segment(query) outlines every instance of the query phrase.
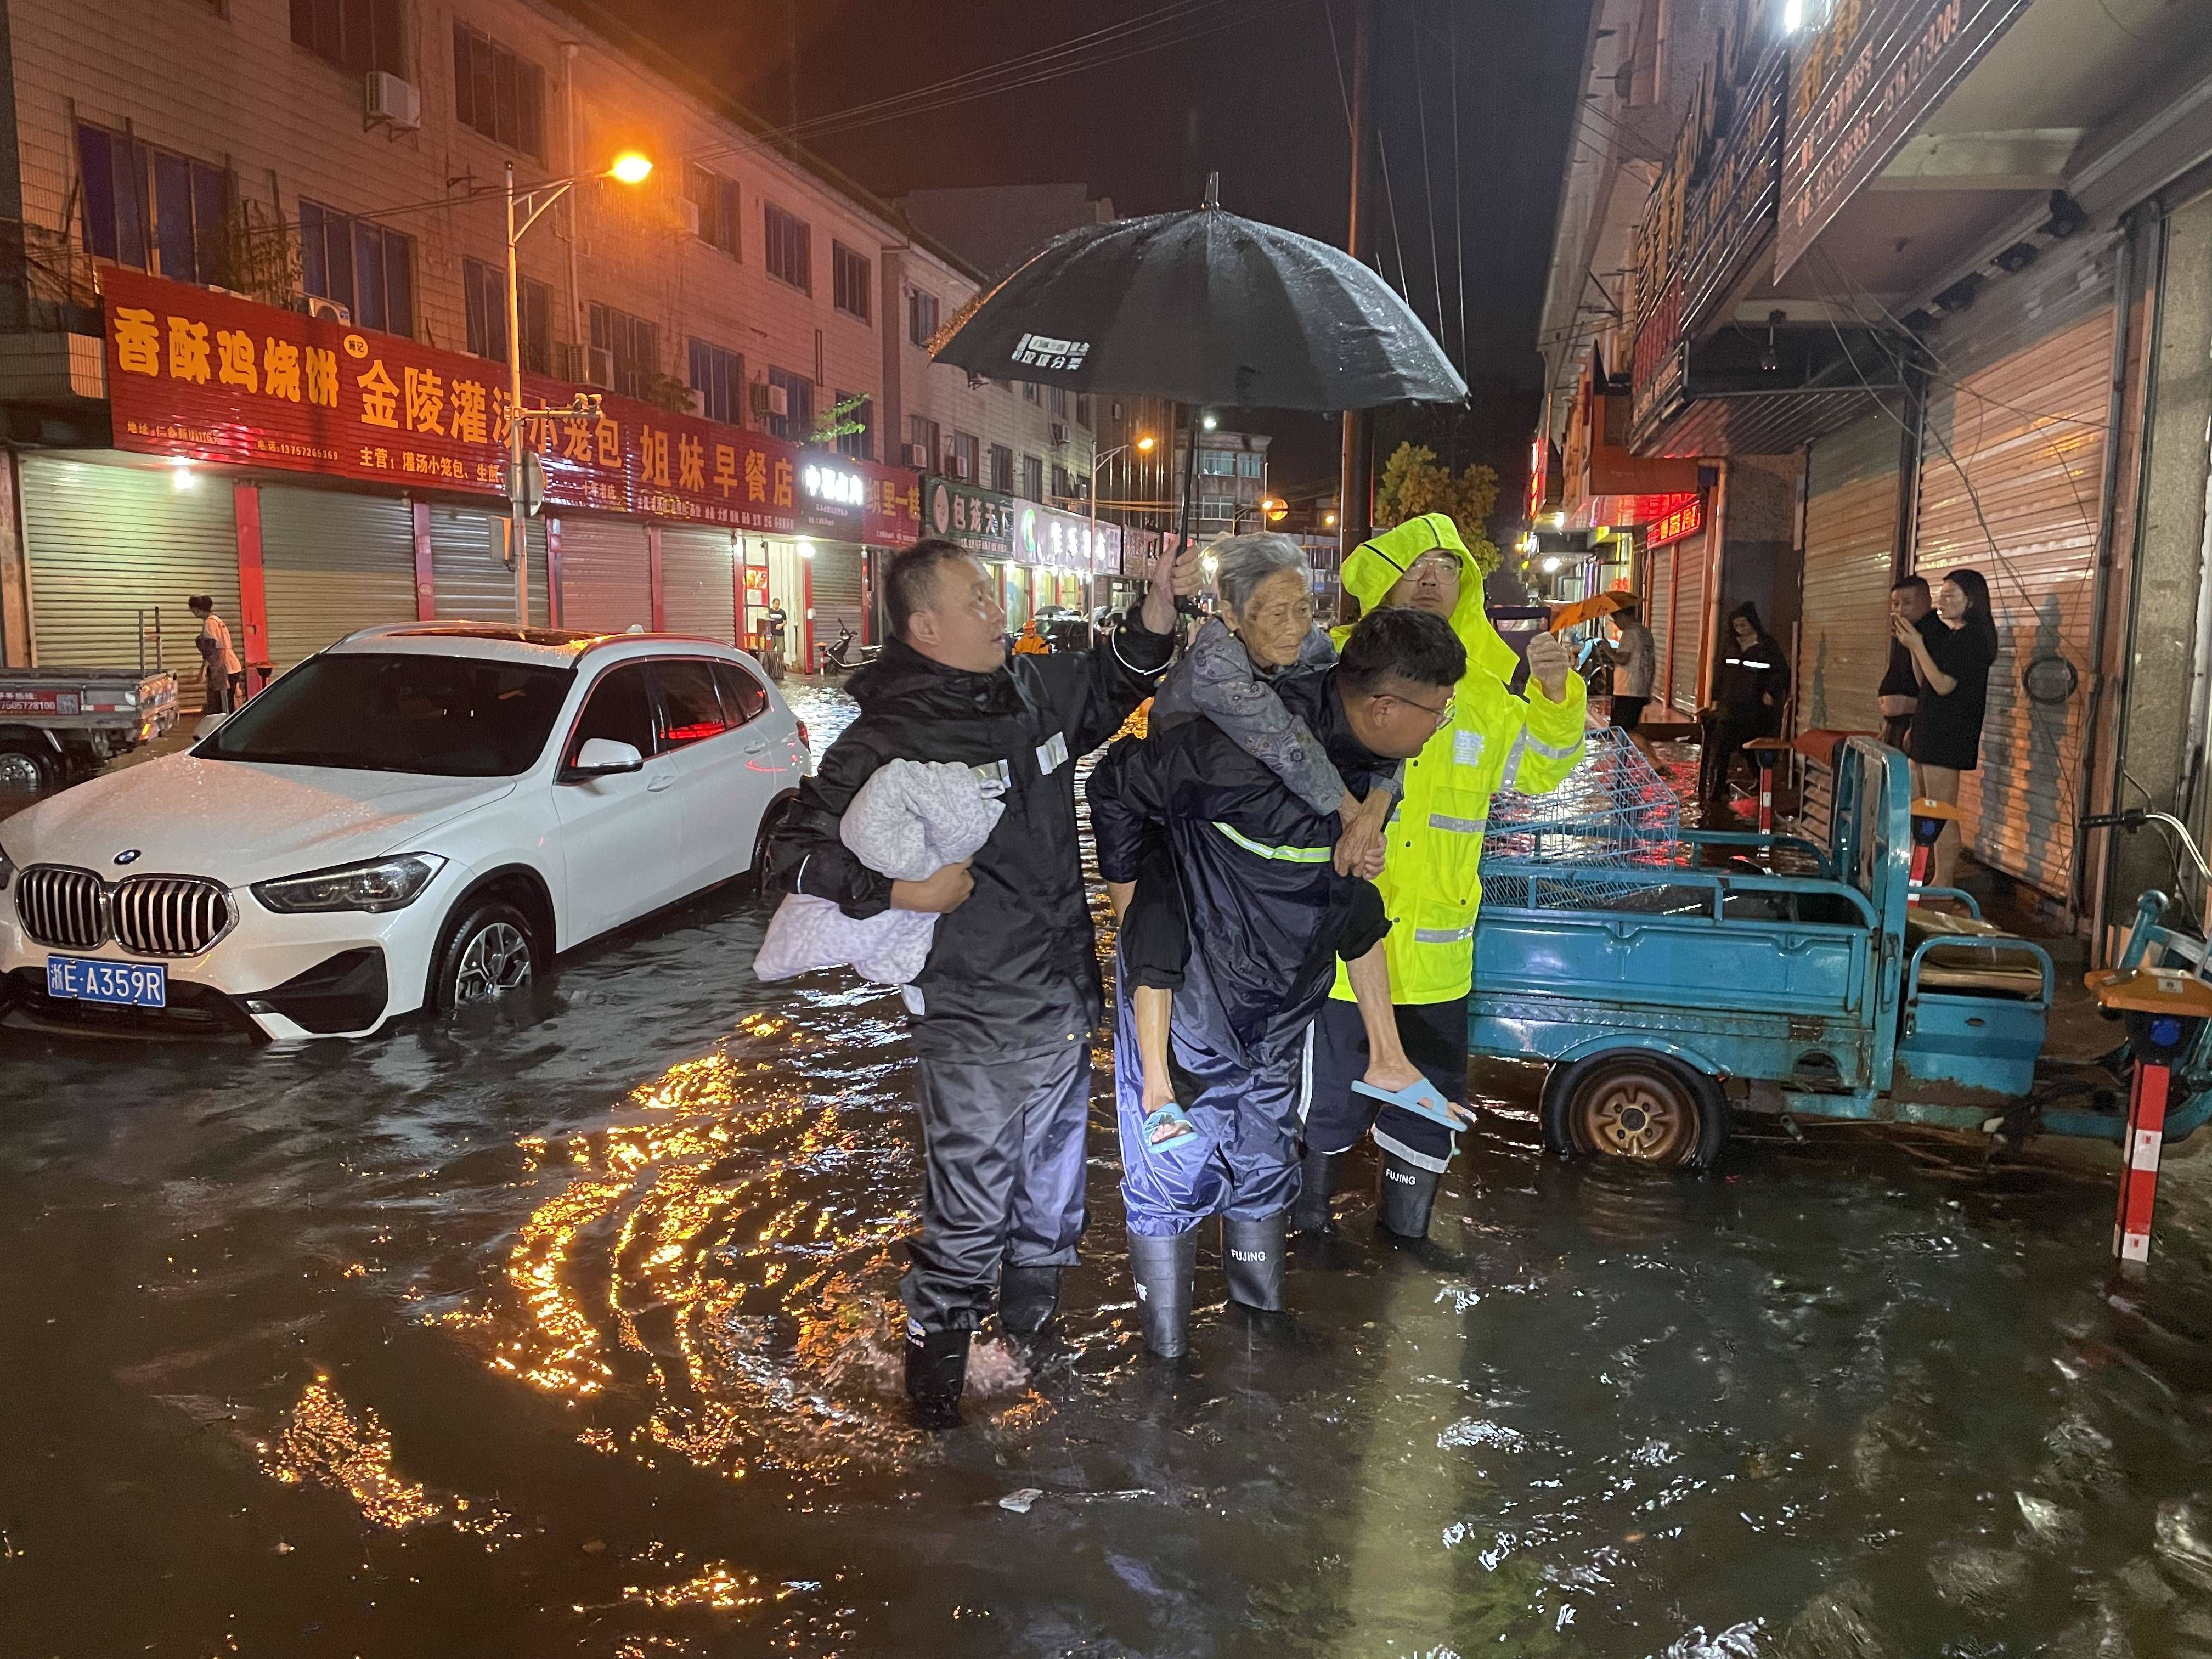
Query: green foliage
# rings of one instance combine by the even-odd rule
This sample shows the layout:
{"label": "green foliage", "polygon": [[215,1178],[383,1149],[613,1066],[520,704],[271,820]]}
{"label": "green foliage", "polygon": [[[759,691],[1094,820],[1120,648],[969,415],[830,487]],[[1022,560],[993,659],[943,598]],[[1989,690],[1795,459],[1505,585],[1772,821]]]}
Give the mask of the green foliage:
{"label": "green foliage", "polygon": [[815,428],[807,441],[812,446],[827,447],[833,445],[838,437],[860,434],[867,430],[866,423],[854,417],[869,400],[866,394],[849,397],[839,401],[818,416]]}
{"label": "green foliage", "polygon": [[1486,522],[1498,498],[1498,474],[1491,465],[1471,464],[1458,474],[1438,464],[1434,451],[1407,441],[1399,445],[1386,464],[1376,492],[1375,517],[1377,529],[1385,529],[1425,514],[1442,513],[1451,518],[1458,527],[1479,571],[1486,575],[1499,568],[1502,554],[1489,536]]}

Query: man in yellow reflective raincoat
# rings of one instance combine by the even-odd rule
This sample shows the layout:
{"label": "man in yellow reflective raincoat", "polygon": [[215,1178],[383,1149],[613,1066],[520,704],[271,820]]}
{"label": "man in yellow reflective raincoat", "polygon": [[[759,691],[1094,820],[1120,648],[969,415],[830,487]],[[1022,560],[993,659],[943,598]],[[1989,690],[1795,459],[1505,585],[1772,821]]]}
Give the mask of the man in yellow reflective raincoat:
{"label": "man in yellow reflective raincoat", "polygon": [[[1468,651],[1468,668],[1449,705],[1434,711],[1439,729],[1403,774],[1401,806],[1386,830],[1385,864],[1376,883],[1394,925],[1385,941],[1394,1000],[1407,1055],[1450,1103],[1455,1123],[1473,1122],[1465,1103],[1474,930],[1480,898],[1480,860],[1492,793],[1504,787],[1542,794],[1563,783],[1583,754],[1586,690],[1554,635],[1539,634],[1528,647],[1527,696],[1508,690],[1520,660],[1484,614],[1481,577],[1450,517],[1435,513],[1409,520],[1364,543],[1344,564],[1343,586],[1367,610],[1401,605],[1445,615]],[[1384,1157],[1379,1219],[1385,1231],[1407,1239],[1425,1237],[1437,1187],[1456,1144],[1452,1127],[1352,1089],[1367,1068],[1366,1041],[1348,981],[1340,968],[1335,988],[1316,1026],[1301,1195],[1291,1218],[1294,1229],[1326,1228],[1338,1158],[1370,1130]]]}

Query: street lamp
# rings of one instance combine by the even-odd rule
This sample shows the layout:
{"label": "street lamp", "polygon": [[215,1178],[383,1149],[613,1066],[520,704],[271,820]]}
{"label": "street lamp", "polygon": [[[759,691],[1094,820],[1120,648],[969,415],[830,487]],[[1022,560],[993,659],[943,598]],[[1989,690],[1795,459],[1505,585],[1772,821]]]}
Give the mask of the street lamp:
{"label": "street lamp", "polygon": [[1090,579],[1086,585],[1086,599],[1094,610],[1099,602],[1096,587],[1096,554],[1097,524],[1097,494],[1100,475],[1105,463],[1133,448],[1142,453],[1150,453],[1158,442],[1152,434],[1141,434],[1131,443],[1119,446],[1101,454],[1094,454],[1091,471],[1089,492],[1090,523],[1087,546],[1090,562]]}
{"label": "street lamp", "polygon": [[[629,186],[641,184],[653,173],[653,162],[641,152],[629,149],[618,155],[604,172],[577,174],[530,188],[518,194],[513,161],[507,162],[505,172],[507,219],[507,340],[510,364],[507,482],[510,519],[510,546],[515,578],[518,624],[526,629],[531,621],[528,591],[526,521],[530,510],[525,442],[517,248],[520,239],[579,179],[606,176]],[[545,410],[533,413],[581,418],[597,410],[598,399],[589,394],[581,394],[566,410]],[[518,225],[518,201],[525,210]]]}

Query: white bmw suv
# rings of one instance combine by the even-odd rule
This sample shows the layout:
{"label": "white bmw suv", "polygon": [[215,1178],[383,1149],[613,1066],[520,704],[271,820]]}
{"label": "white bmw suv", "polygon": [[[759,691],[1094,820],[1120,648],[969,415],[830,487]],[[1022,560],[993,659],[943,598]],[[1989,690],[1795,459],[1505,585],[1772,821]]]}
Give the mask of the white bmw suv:
{"label": "white bmw suv", "polygon": [[360,631],[295,667],[182,753],[101,775],[0,823],[0,1000],[45,1023],[253,1031],[273,1039],[364,1035],[418,1007],[442,1012],[520,987],[557,952],[757,866],[769,831],[811,766],[805,731],[748,655],[705,640],[428,623]]}

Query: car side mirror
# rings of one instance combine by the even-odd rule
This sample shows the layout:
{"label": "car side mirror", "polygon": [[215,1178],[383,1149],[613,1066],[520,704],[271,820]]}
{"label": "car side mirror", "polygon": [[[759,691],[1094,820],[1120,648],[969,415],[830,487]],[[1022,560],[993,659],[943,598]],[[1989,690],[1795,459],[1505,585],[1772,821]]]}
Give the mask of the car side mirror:
{"label": "car side mirror", "polygon": [[228,714],[220,712],[204,714],[196,724],[193,729],[194,740],[204,739],[216,731],[229,717]]}
{"label": "car side mirror", "polygon": [[617,740],[598,738],[587,739],[580,747],[568,775],[573,778],[586,778],[641,772],[645,761],[637,747]]}

